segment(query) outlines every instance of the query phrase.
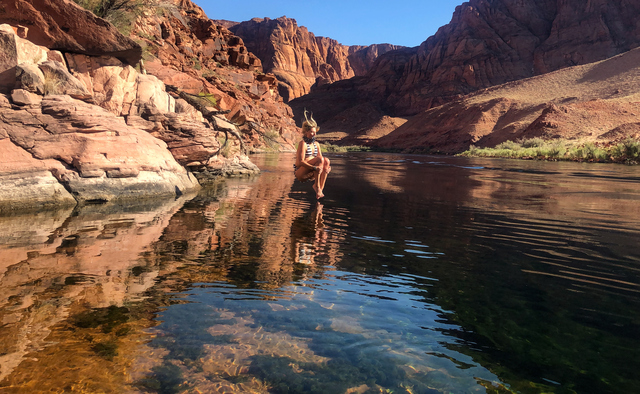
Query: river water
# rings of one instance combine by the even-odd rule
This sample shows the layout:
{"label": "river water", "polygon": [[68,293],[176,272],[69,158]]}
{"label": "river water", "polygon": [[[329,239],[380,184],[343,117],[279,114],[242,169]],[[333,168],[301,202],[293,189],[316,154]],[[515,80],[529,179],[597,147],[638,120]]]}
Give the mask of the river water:
{"label": "river water", "polygon": [[316,201],[309,185],[292,181],[293,154],[257,155],[252,158],[264,172],[253,179],[230,179],[200,193],[170,200],[121,205],[89,205],[75,210],[0,217],[0,393],[76,392],[91,393],[270,393],[640,393],[640,168],[627,166],[383,154],[330,154],[333,168],[321,203]]}

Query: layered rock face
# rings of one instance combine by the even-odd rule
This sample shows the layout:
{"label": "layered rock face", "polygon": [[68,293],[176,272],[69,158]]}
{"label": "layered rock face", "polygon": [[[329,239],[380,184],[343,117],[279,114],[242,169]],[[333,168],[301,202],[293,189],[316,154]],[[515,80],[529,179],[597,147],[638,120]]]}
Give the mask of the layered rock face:
{"label": "layered rock face", "polygon": [[[239,130],[223,118],[212,117],[204,123],[202,114],[186,102],[167,93],[164,83],[154,76],[141,74],[130,65],[112,56],[90,56],[80,53],[55,51],[31,42],[29,30],[25,26],[0,25],[0,42],[2,49],[0,64],[0,95],[0,181],[3,186],[0,192],[0,210],[49,205],[73,205],[78,202],[107,201],[156,195],[180,195],[218,176],[253,174],[259,171],[240,150],[238,141],[232,141],[223,153],[224,134],[239,134]],[[40,15],[48,19],[45,8]],[[108,44],[109,36],[100,39]]]}
{"label": "layered rock face", "polygon": [[216,109],[229,112],[225,119],[238,125],[245,144],[252,150],[257,151],[266,149],[293,150],[298,134],[290,107],[285,104],[278,92],[278,81],[273,74],[264,73],[261,61],[249,51],[243,40],[224,27],[212,22],[200,8],[188,0],[175,0],[159,3],[157,8],[148,10],[138,20],[131,35],[142,42],[149,57],[145,62],[147,72],[156,76],[167,84],[175,86],[186,92],[208,96]]}
{"label": "layered rock face", "polygon": [[[97,64],[114,67],[109,74],[106,68],[101,70],[110,84],[99,78],[94,79],[89,75],[76,74],[88,83],[84,83],[69,71],[60,52],[52,51],[17,36],[9,25],[0,25],[0,40],[16,51],[5,50],[4,74],[13,73],[13,81],[5,78],[2,85],[5,90],[12,88],[10,95],[0,95],[0,148],[2,152],[0,200],[4,208],[17,208],[31,205],[62,204],[74,204],[78,201],[107,201],[119,198],[137,198],[141,195],[160,194],[171,195],[198,187],[198,182],[173,158],[165,143],[142,130],[128,126],[122,114],[133,114],[139,105],[157,105],[150,97],[140,101],[136,93],[142,93],[138,83],[140,75],[132,68],[111,57],[96,60]],[[113,112],[91,103],[98,101]],[[155,80],[158,90],[162,89],[161,83]],[[164,93],[166,102],[171,99]]]}
{"label": "layered rock face", "polygon": [[241,37],[249,50],[262,60],[264,70],[275,74],[279,81],[279,90],[284,100],[288,101],[308,93],[313,85],[321,85],[365,74],[371,67],[378,56],[400,47],[389,44],[367,46],[345,46],[332,39],[324,37],[317,37],[303,26],[298,26],[296,20],[284,17],[275,19],[257,18],[241,23],[225,23],[233,33]]}
{"label": "layered rock face", "polygon": [[[476,90],[553,71],[566,67],[598,61],[624,52],[640,45],[640,28],[635,20],[640,11],[640,3],[629,0],[612,2],[603,0],[588,1],[582,0],[472,0],[457,7],[451,22],[415,49],[384,54],[366,76],[353,83],[353,98],[333,111],[340,111],[366,102],[373,103],[383,109],[386,114],[398,116],[409,116],[450,101]],[[319,88],[303,100],[290,103],[297,115],[303,107],[314,108],[319,121],[327,121],[334,115],[328,114],[321,116],[323,104],[335,91],[341,96],[344,88],[330,85]]]}
{"label": "layered rock face", "polygon": [[404,48],[405,47],[389,44],[375,44],[367,46],[349,46],[349,51],[348,60],[350,65],[354,72],[355,76],[362,76],[369,72],[369,71],[373,66],[378,57],[388,52]]}

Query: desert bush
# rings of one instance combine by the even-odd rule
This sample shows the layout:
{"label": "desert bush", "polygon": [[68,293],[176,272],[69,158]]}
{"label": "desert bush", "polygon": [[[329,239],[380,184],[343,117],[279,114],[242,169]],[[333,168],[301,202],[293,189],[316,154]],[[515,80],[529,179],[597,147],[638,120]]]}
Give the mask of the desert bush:
{"label": "desert bush", "polygon": [[63,94],[62,86],[64,81],[60,77],[58,74],[52,73],[48,71],[43,71],[44,79],[44,95],[50,95]]}
{"label": "desert bush", "polygon": [[545,156],[551,158],[562,158],[566,154],[567,150],[564,141],[560,140],[556,141],[549,141],[547,145],[546,152]]}
{"label": "desert bush", "polygon": [[610,154],[613,159],[617,161],[636,162],[640,160],[640,141],[636,140],[632,138],[629,138],[624,141],[611,148]]}
{"label": "desert bush", "polygon": [[508,140],[496,146],[495,149],[502,150],[506,150],[504,149],[511,150],[517,150],[521,148],[521,145],[516,142]]}
{"label": "desert bush", "polygon": [[537,137],[529,139],[525,139],[518,141],[520,145],[524,148],[538,148],[543,147],[547,145],[547,142],[541,138]]}
{"label": "desert bush", "polygon": [[607,151],[603,149],[598,147],[592,142],[588,142],[569,150],[568,155],[572,158],[577,159],[590,160],[605,161],[608,159],[609,155]]}
{"label": "desert bush", "polygon": [[192,57],[191,60],[193,63],[193,68],[197,70],[201,70],[202,69],[202,65],[200,61],[197,57]]}
{"label": "desert bush", "polygon": [[211,106],[216,107],[217,103],[217,100],[213,94],[210,94],[202,92],[198,94],[198,98],[199,97],[207,101],[207,103],[213,105]]}
{"label": "desert bush", "polygon": [[280,134],[276,128],[270,125],[267,130],[262,137],[263,142],[264,142],[267,149],[272,150],[278,150],[280,146],[278,141],[280,138]]}
{"label": "desert bush", "polygon": [[468,153],[469,155],[473,155],[478,152],[479,148],[472,144],[469,148],[465,153]]}
{"label": "desert bush", "polygon": [[80,6],[90,11],[95,15],[108,21],[114,25],[118,31],[127,36],[131,33],[132,26],[136,19],[146,7],[150,6],[152,0],[73,0]]}
{"label": "desert bush", "polygon": [[218,136],[218,140],[220,147],[218,154],[222,155],[223,157],[227,158],[231,157],[231,153],[232,149],[230,140],[226,140],[224,136],[220,136],[219,138]]}
{"label": "desert bush", "polygon": [[640,157],[640,141],[630,139],[611,148],[600,147],[592,142],[571,142],[559,139],[546,141],[538,138],[527,140],[521,140],[516,143],[508,141],[493,148],[479,148],[472,146],[460,155],[466,156],[485,157],[522,158],[531,158],[561,160],[596,161],[600,162],[623,161],[638,161]]}
{"label": "desert bush", "polygon": [[265,134],[268,138],[275,140],[277,140],[280,136],[280,134],[278,130],[274,127],[269,127]]}
{"label": "desert bush", "polygon": [[626,158],[631,159],[640,159],[640,141],[629,138],[620,144],[623,148],[623,153]]}

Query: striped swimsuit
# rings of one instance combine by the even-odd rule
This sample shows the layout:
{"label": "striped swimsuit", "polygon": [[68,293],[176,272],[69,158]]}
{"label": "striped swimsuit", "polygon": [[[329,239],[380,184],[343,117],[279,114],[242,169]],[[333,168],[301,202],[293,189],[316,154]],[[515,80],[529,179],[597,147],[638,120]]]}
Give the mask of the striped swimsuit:
{"label": "striped swimsuit", "polygon": [[[313,143],[309,144],[307,143],[305,154],[305,159],[311,157],[316,157],[318,154],[318,146],[316,142],[314,141]],[[293,165],[294,169],[294,174],[297,170],[298,168],[295,163]]]}
{"label": "striped swimsuit", "polygon": [[315,142],[311,144],[307,144],[306,152],[305,153],[305,158],[312,157],[314,157],[318,155],[318,148],[316,143]]}

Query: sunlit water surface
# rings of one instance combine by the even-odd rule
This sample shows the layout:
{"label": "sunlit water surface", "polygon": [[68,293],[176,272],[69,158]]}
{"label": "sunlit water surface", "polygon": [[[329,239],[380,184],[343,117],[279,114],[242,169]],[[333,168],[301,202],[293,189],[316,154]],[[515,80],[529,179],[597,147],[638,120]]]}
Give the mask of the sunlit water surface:
{"label": "sunlit water surface", "polygon": [[263,173],[253,179],[231,179],[196,195],[167,200],[123,205],[93,205],[66,211],[0,217],[0,392],[210,393],[215,392],[262,393],[623,393],[640,392],[640,227],[640,168],[615,165],[536,162],[358,153],[330,156],[333,168],[321,203],[316,202],[309,184],[293,183],[292,154],[253,156]]}

